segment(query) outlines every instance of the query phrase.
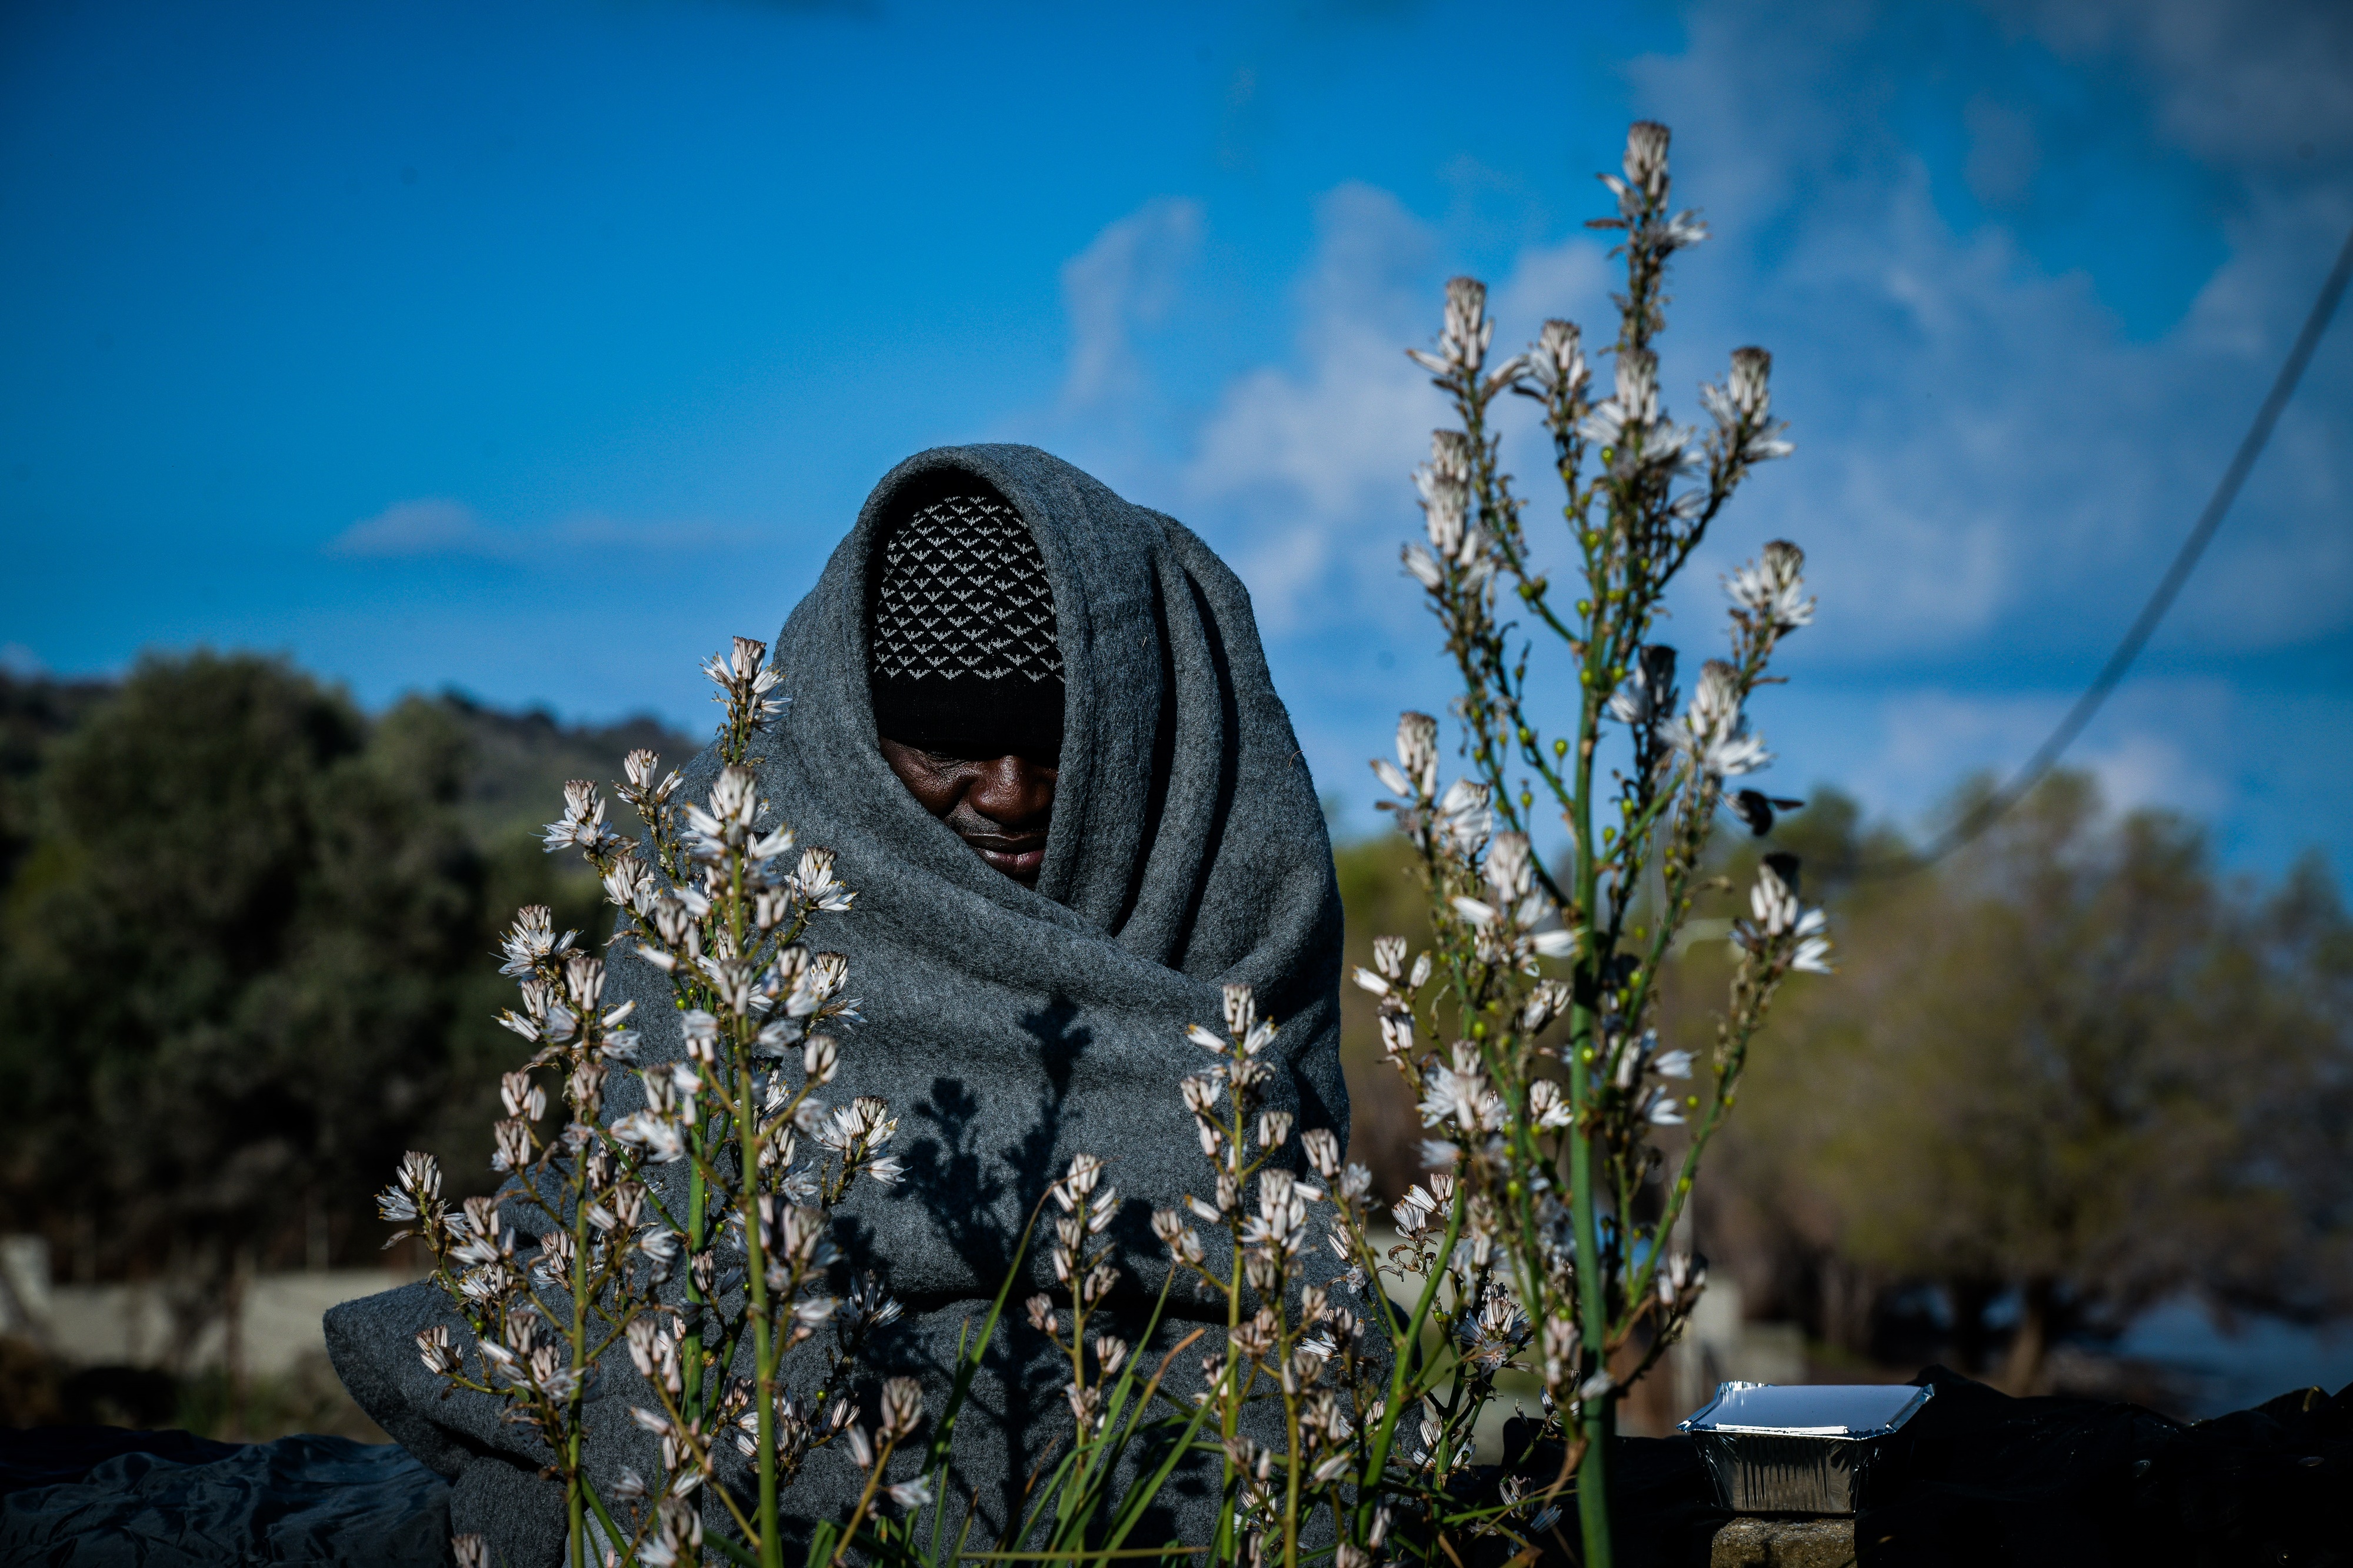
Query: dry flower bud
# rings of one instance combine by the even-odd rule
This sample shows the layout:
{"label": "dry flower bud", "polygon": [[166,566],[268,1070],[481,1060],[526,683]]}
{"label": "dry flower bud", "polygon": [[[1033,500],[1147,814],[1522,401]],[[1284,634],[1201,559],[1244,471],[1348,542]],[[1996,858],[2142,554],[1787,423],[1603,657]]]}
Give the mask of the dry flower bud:
{"label": "dry flower bud", "polygon": [[911,1434],[922,1419],[923,1405],[922,1388],[917,1380],[908,1377],[893,1377],[884,1384],[881,1397],[880,1434],[887,1439],[898,1440]]}

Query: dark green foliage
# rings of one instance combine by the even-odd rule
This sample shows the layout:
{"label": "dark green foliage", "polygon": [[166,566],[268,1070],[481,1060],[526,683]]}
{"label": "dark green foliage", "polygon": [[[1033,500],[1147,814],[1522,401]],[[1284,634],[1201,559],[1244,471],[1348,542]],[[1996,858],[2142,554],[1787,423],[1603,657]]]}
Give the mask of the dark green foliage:
{"label": "dark green foliage", "polygon": [[[374,1229],[365,1199],[406,1147],[438,1148],[460,1189],[488,1184],[479,1126],[493,1110],[496,1078],[524,1052],[490,1020],[505,994],[491,955],[516,905],[540,901],[585,930],[599,901],[592,882],[552,861],[519,826],[521,789],[483,774],[479,736],[510,720],[453,700],[408,700],[371,722],[346,698],[278,660],[201,654],[144,660],[118,690],[10,689],[1,728],[21,849],[7,886],[0,969],[0,1094],[15,1113],[0,1168],[12,1227],[44,1229],[75,1267],[109,1275],[173,1275],[209,1297],[242,1253],[259,1268],[367,1256]],[[508,773],[576,763],[582,735],[548,726],[539,746],[511,744],[500,759]],[[537,816],[554,815],[554,790],[540,789]]]}
{"label": "dark green foliage", "polygon": [[[1825,882],[1841,958],[1838,981],[1794,987],[1756,1054],[1701,1245],[1737,1268],[1768,1312],[1805,1318],[1822,1337],[1871,1350],[1874,1318],[1904,1286],[1933,1283],[1957,1310],[1955,1352],[1974,1360],[1987,1353],[1981,1310],[2007,1293],[2021,1309],[2004,1377],[2020,1390],[2038,1384],[2050,1342],[2072,1328],[2117,1323],[2157,1299],[2187,1288],[2224,1304],[2324,1314],[2352,1300],[2353,1041],[2346,1024],[2353,926],[2316,863],[2269,891],[2218,875],[2197,827],[2160,811],[2106,814],[2086,776],[2050,779],[1983,839],[1939,866],[1907,877],[1855,880],[1852,866],[1888,863],[1895,845],[1863,846],[1852,805],[1831,796],[1779,830],[1774,846],[1805,852],[1810,894]],[[1704,1047],[1718,949],[1701,942],[1684,961],[1680,1043]]]}
{"label": "dark green foliage", "polygon": [[[1914,851],[1838,792],[1823,790],[1760,840],[1728,824],[1714,858],[1734,889],[1747,889],[1764,851],[1797,854],[1807,900],[1829,903],[1841,973],[1792,983],[1759,1044],[1700,1210],[1700,1247],[1742,1280],[1749,1305],[1855,1353],[1947,1353],[1991,1369],[1999,1338],[1978,1319],[1997,1298],[2012,1295],[2030,1331],[2010,1336],[2004,1374],[2022,1388],[2039,1382],[2044,1351],[2068,1331],[2115,1324],[2166,1293],[2190,1289],[2222,1305],[2327,1316],[2353,1299],[2353,925],[2322,862],[2310,858],[2269,889],[2218,873],[2196,826],[2158,811],[2108,815],[2084,775],[2059,774],[1976,846],[1934,868],[1892,877]],[[1343,994],[1356,1153],[1391,1191],[1416,1178],[1418,1117],[1379,1053],[1369,997]],[[1350,964],[1368,963],[1374,934],[1427,935],[1400,841],[1387,835],[1339,848]],[[1727,966],[1721,923],[1744,900],[1705,900],[1668,977],[1667,1034],[1704,1059]],[[1923,1284],[1938,1288],[1962,1318],[1947,1349],[1883,1343],[1890,1307]]]}
{"label": "dark green foliage", "polygon": [[0,671],[0,887],[5,887],[16,864],[36,838],[37,778],[49,748],[111,692],[105,683],[22,679]]}

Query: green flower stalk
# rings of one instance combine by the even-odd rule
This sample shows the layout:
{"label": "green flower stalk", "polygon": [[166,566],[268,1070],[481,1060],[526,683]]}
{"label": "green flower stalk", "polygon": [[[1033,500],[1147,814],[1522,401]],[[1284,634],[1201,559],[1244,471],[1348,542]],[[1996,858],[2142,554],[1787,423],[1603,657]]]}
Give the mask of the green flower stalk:
{"label": "green flower stalk", "polygon": [[[1621,176],[1603,175],[1618,210],[1593,226],[1619,233],[1626,269],[1609,396],[1596,401],[1578,326],[1553,320],[1526,353],[1491,366],[1483,285],[1454,279],[1436,351],[1409,351],[1451,403],[1459,426],[1435,432],[1430,464],[1417,473],[1428,539],[1404,550],[1462,681],[1456,705],[1470,775],[1439,788],[1437,721],[1408,713],[1394,762],[1376,763],[1431,901],[1433,947],[1405,968],[1403,942],[1386,944],[1359,982],[1380,996],[1384,1041],[1436,1137],[1426,1151],[1455,1177],[1475,1257],[1492,1260],[1500,1309],[1486,1331],[1507,1365],[1527,1321],[1546,1325],[1534,1354],[1563,1461],[1540,1495],[1554,1498],[1575,1478],[1585,1563],[1612,1560],[1606,1476],[1616,1403],[1679,1334],[1704,1283],[1704,1263],[1672,1246],[1704,1151],[1729,1110],[1748,1045],[1788,973],[1828,970],[1821,914],[1799,906],[1793,863],[1775,856],[1751,892],[1752,917],[1733,928],[1737,963],[1702,1096],[1683,1091],[1696,1064],[1656,1047],[1657,977],[1693,908],[1721,806],[1754,826],[1781,803],[1727,783],[1772,761],[1744,712],[1782,638],[1811,621],[1798,548],[1777,541],[1732,577],[1729,657],[1704,663],[1686,706],[1676,687],[1677,654],[1651,637],[1668,590],[1754,467],[1791,451],[1770,409],[1768,354],[1736,350],[1725,383],[1702,388],[1707,430],[1673,424],[1659,395],[1656,353],[1669,257],[1706,237],[1695,214],[1670,211],[1666,127],[1641,121],[1630,132]],[[1510,391],[1539,404],[1564,490],[1563,535],[1535,540],[1502,461],[1497,400]],[[1556,869],[1533,852],[1540,804],[1566,833],[1568,853]],[[1565,605],[1537,552],[1565,547],[1576,597]],[[1601,773],[1604,739],[1622,729],[1623,766]],[[1448,1042],[1442,1055],[1417,1045],[1417,1025]],[[1684,1145],[1674,1162],[1656,1142],[1672,1128]]]}

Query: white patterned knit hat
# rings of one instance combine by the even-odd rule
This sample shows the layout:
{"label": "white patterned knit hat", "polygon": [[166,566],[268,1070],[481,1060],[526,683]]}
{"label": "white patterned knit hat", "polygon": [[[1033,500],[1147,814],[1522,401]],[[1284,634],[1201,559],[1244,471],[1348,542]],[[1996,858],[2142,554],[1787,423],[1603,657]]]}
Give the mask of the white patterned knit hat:
{"label": "white patterned knit hat", "polygon": [[925,503],[882,534],[871,576],[869,669],[878,730],[885,738],[947,755],[983,758],[1016,753],[1046,763],[1059,759],[1065,689],[1051,589],[1038,544],[1018,510],[972,480],[968,490]]}

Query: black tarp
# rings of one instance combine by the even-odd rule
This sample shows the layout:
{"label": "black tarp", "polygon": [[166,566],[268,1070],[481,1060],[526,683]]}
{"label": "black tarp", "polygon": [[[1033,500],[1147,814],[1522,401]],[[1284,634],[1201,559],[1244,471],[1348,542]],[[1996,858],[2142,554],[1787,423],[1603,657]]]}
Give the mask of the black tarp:
{"label": "black tarp", "polygon": [[[1855,1525],[1860,1568],[2335,1568],[2353,1564],[2353,1387],[2332,1396],[2310,1388],[2213,1420],[2186,1425],[2135,1405],[2067,1397],[2015,1399],[1938,1366],[1914,1379],[1937,1394],[1901,1433]],[[439,1566],[448,1562],[447,1487],[397,1447],[309,1436],[248,1447],[216,1443],[186,1435],[83,1427],[0,1431],[0,1563],[70,1568],[184,1568],[251,1563]],[[1620,1568],[1704,1568],[1713,1534],[1726,1521],[1688,1438],[1621,1439],[1614,1451]],[[1577,1540],[1573,1513],[1560,1523],[1560,1539]]]}
{"label": "black tarp", "polygon": [[216,1443],[180,1432],[136,1432],[89,1426],[0,1431],[0,1563],[64,1568],[216,1568],[225,1564],[295,1563],[335,1568],[440,1568],[450,1562],[448,1485],[395,1445],[368,1445],[336,1436],[300,1436],[252,1446]]}

